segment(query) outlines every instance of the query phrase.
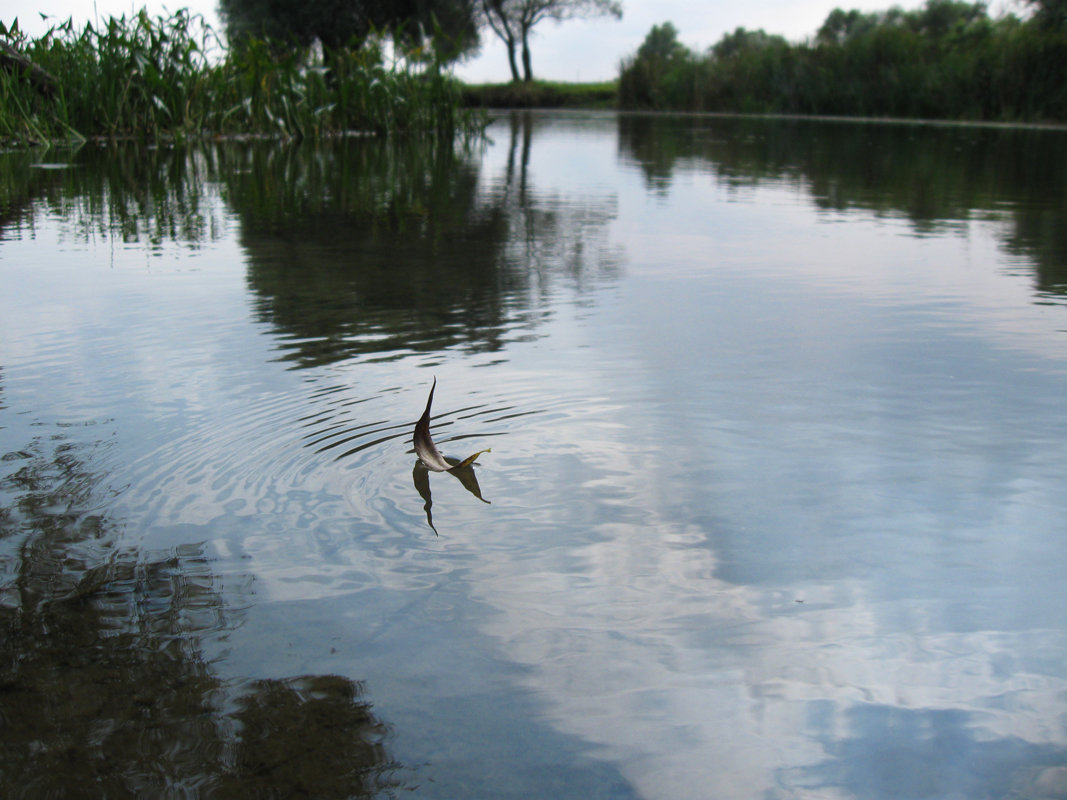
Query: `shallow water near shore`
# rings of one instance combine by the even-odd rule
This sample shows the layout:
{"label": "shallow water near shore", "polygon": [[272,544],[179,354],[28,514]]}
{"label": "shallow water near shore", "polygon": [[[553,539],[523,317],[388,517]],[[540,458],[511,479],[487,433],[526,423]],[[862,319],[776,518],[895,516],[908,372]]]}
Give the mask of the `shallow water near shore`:
{"label": "shallow water near shore", "polygon": [[[546,112],[500,116],[482,143],[352,140],[316,144],[222,143],[182,150],[114,148],[0,155],[0,767],[3,782],[30,798],[93,791],[184,796],[703,798],[1067,798],[1067,498],[1061,488],[1067,469],[1067,132],[1051,130]],[[469,473],[428,473],[417,464],[410,436],[435,378],[432,435],[446,457],[483,453]]]}

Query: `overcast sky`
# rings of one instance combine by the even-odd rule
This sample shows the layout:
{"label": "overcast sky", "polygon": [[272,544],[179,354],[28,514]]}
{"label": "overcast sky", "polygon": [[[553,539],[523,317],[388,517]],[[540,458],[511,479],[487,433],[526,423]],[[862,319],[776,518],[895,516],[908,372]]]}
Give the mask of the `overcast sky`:
{"label": "overcast sky", "polygon": [[[558,25],[546,21],[537,29],[531,43],[534,77],[565,81],[590,81],[617,78],[619,61],[636,50],[652,26],[670,20],[679,31],[682,43],[701,52],[734,28],[762,29],[797,42],[813,35],[834,7],[880,10],[896,4],[908,9],[922,6],[923,0],[756,0],[744,4],[725,0],[697,3],[692,0],[623,0],[623,20],[605,19],[571,21]],[[32,4],[22,0],[0,0],[0,17],[8,26],[17,15],[23,28],[32,34],[42,34],[49,24],[42,21],[37,12],[48,14],[56,22],[72,17],[81,23],[95,16],[117,16],[145,6],[154,15],[185,6],[202,15],[218,29],[217,0],[194,0],[183,2],[112,0],[41,0]],[[457,68],[457,74],[465,80],[476,82],[504,81],[510,78],[504,47],[487,31],[480,55]],[[992,15],[1016,7],[1022,0],[994,0],[989,4]]]}

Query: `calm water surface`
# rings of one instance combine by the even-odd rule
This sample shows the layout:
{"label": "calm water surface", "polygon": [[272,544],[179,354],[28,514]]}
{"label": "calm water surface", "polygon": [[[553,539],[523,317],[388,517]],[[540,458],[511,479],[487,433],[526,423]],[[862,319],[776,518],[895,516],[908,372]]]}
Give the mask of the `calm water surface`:
{"label": "calm water surface", "polygon": [[[1067,798],[1067,416],[1067,132],[750,120],[543,114],[500,118],[474,146],[356,141],[304,146],[225,144],[187,151],[111,149],[0,155],[0,773],[7,796],[250,796],[485,798]],[[435,376],[434,435],[447,456],[492,448],[469,473],[425,473],[409,441]]]}

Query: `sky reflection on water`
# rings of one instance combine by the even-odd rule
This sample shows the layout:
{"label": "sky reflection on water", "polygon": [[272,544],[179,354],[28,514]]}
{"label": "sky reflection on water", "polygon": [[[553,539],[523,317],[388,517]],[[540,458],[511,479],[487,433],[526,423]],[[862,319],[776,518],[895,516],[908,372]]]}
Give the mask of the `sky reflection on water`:
{"label": "sky reflection on water", "polygon": [[[1067,797],[1064,547],[1064,244],[1057,228],[1035,233],[1065,209],[1062,133],[548,114],[500,119],[483,151],[456,153],[359,142],[302,151],[245,146],[193,156],[196,222],[175,213],[181,193],[171,187],[140,229],[127,223],[121,179],[84,154],[83,174],[54,179],[0,241],[5,298],[0,316],[0,441],[4,462],[3,607],[18,613],[12,590],[36,570],[19,545],[43,535],[14,476],[25,455],[61,430],[81,444],[90,484],[69,515],[107,519],[92,548],[159,558],[195,549],[197,576],[208,564],[219,615],[187,614],[196,639],[185,664],[223,696],[213,716],[224,733],[263,698],[310,698],[321,685],[389,781],[359,792],[414,788],[418,797]],[[492,446],[474,470],[487,504],[447,473],[414,478],[410,433],[435,376],[434,439],[450,457]]]}

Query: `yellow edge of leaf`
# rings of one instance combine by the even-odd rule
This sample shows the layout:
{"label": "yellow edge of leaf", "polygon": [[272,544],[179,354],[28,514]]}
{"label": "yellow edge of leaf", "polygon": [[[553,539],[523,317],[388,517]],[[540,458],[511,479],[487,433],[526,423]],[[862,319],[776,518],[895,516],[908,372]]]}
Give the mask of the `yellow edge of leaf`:
{"label": "yellow edge of leaf", "polygon": [[491,452],[491,448],[487,448],[486,450],[479,451],[465,459],[451,468],[453,470],[468,466],[475,461],[476,458],[482,454]]}

